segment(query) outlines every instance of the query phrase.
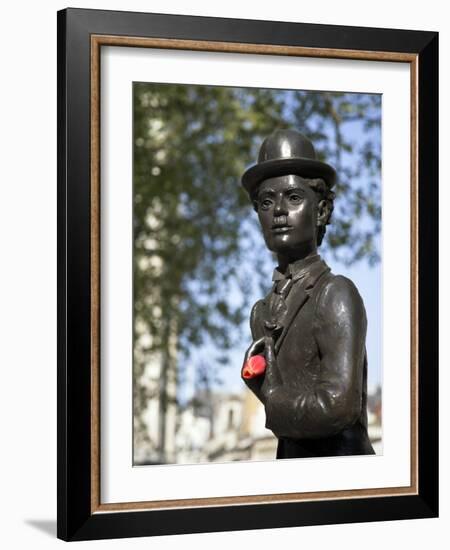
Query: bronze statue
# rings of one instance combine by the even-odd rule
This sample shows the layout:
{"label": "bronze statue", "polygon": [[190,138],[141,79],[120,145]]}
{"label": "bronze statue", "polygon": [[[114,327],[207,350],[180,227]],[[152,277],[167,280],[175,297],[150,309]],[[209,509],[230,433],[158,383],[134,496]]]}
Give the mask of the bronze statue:
{"label": "bronze statue", "polygon": [[367,363],[365,345],[367,323],[364,305],[356,287],[347,277],[333,274],[317,252],[323,238],[333,210],[335,171],[331,166],[318,160],[312,143],[303,135],[293,130],[278,130],[265,139],[261,146],[257,163],[244,173],[241,182],[248,193],[257,213],[267,247],[277,255],[278,265],[273,274],[273,286],[268,295],[253,306],[250,319],[253,342],[246,353],[241,376],[265,407],[266,425],[278,438],[277,458],[311,457],[374,454],[367,432]]}

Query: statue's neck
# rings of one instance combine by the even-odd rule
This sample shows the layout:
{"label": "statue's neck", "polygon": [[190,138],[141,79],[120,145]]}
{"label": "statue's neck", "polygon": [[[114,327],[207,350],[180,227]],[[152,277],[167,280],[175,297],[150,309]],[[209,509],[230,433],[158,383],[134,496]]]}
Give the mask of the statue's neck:
{"label": "statue's neck", "polygon": [[295,263],[299,263],[304,260],[305,262],[318,255],[317,246],[313,249],[304,254],[287,255],[281,254],[277,254],[278,264],[278,268],[280,272],[285,273],[289,266]]}

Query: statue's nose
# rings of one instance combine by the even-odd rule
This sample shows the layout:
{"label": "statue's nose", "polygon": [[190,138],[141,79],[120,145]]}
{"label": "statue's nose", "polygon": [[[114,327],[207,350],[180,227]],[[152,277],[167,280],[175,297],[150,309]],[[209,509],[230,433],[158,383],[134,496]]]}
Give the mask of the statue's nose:
{"label": "statue's nose", "polygon": [[278,195],[275,201],[274,214],[274,215],[278,216],[283,215],[287,215],[287,210],[285,201],[283,195]]}

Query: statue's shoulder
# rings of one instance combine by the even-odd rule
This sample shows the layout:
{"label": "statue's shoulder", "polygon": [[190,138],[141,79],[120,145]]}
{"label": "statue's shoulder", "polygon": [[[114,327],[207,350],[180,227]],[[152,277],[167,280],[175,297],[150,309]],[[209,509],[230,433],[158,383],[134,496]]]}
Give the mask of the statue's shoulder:
{"label": "statue's shoulder", "polygon": [[342,320],[347,317],[352,318],[358,317],[362,322],[366,318],[365,307],[361,296],[356,286],[352,280],[345,276],[338,274],[334,274],[330,272],[320,290],[317,303],[317,311],[320,316],[335,317]]}
{"label": "statue's shoulder", "polygon": [[259,319],[262,313],[265,304],[265,300],[263,299],[258,299],[252,307],[250,317],[250,322],[252,327],[254,323],[257,319]]}

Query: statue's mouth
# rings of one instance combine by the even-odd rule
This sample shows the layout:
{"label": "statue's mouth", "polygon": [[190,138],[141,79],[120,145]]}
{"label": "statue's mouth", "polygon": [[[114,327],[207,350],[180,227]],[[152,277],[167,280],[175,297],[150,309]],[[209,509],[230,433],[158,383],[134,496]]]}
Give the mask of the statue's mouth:
{"label": "statue's mouth", "polygon": [[272,226],[272,232],[277,234],[289,232],[292,228],[292,226],[288,224],[287,217],[286,215],[282,215],[278,216],[274,216]]}
{"label": "statue's mouth", "polygon": [[292,226],[286,225],[273,225],[272,228],[272,232],[275,233],[285,233],[290,231],[294,228]]}

